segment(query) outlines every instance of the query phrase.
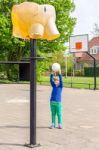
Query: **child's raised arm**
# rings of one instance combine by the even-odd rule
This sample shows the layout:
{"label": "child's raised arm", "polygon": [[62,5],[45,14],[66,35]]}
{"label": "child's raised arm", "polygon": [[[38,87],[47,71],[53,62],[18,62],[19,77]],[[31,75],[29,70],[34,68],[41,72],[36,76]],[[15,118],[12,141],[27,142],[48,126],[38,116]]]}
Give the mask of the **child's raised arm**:
{"label": "child's raised arm", "polygon": [[50,83],[53,87],[54,84],[53,77],[54,76],[51,72],[50,77]]}
{"label": "child's raised arm", "polygon": [[60,86],[63,87],[63,82],[61,73],[61,69],[59,72],[59,76]]}

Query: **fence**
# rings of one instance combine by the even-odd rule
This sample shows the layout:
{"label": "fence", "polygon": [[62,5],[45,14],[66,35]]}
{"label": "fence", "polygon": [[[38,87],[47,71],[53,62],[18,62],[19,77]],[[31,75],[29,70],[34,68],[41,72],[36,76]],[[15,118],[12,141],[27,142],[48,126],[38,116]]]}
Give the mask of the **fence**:
{"label": "fence", "polygon": [[[69,88],[73,88],[86,89],[94,89],[94,84],[92,83],[79,83],[75,82],[71,81],[73,82],[63,82],[64,86],[64,87]],[[9,81],[9,80],[2,78],[0,78],[0,83],[29,83],[29,81],[26,81],[14,80]],[[37,83],[41,85],[46,85],[50,86],[50,82],[48,81],[38,81]],[[98,91],[99,87],[99,84],[96,84],[96,88]]]}
{"label": "fence", "polygon": [[[71,88],[77,88],[82,89],[80,88],[85,89],[94,89],[94,84],[90,83],[82,83],[68,82],[64,82],[64,87]],[[38,84],[43,85],[49,85],[51,84],[47,81],[39,81]],[[99,84],[97,84],[96,87],[96,89],[99,89]]]}

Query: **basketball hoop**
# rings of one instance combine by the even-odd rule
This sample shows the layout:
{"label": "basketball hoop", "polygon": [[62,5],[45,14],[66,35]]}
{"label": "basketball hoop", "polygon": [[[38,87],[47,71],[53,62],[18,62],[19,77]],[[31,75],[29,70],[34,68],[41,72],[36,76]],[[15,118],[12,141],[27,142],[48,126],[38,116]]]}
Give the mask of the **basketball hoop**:
{"label": "basketball hoop", "polygon": [[74,53],[77,52],[75,53],[82,52],[88,52],[88,34],[83,34],[85,35],[78,35],[70,36],[69,44],[69,48],[70,52]]}
{"label": "basketball hoop", "polygon": [[94,56],[93,56],[89,53],[88,52],[89,48],[88,43],[88,34],[84,34],[82,35],[78,35],[70,36],[69,43],[69,49],[71,53],[78,53],[85,52],[93,59],[94,67],[94,91],[96,88],[96,60]]}

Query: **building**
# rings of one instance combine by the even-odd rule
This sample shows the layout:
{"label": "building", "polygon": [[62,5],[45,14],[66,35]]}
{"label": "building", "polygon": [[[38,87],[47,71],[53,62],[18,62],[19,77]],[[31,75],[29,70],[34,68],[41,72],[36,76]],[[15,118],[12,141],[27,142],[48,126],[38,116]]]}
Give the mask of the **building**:
{"label": "building", "polygon": [[[74,56],[76,61],[76,68],[78,68],[78,70],[80,66],[80,68],[85,67],[93,67],[93,59],[86,53],[77,53],[73,54],[76,56]],[[94,58],[95,56],[96,62],[96,66],[99,67],[99,37],[94,37],[89,41],[88,46],[89,44],[89,49],[88,53],[90,53]]]}

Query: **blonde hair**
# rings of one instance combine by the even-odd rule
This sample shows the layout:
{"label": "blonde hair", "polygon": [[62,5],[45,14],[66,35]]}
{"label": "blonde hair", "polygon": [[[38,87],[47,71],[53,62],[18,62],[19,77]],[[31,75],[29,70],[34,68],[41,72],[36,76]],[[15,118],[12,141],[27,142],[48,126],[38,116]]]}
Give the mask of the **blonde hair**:
{"label": "blonde hair", "polygon": [[58,80],[59,82],[59,77],[55,76],[54,79],[54,81]]}

